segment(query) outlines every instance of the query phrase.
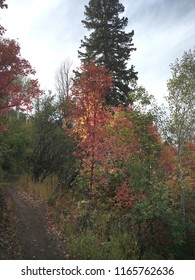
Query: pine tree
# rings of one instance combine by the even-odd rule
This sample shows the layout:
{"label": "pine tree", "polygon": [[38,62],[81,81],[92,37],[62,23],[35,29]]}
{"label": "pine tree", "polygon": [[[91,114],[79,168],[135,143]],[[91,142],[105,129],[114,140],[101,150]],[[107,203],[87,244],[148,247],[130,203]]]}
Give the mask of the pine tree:
{"label": "pine tree", "polygon": [[85,28],[92,31],[88,39],[85,35],[84,40],[81,40],[81,44],[80,48],[85,48],[85,52],[79,51],[79,56],[83,64],[91,63],[89,62],[94,61],[98,64],[104,64],[113,76],[114,85],[112,91],[107,96],[107,103],[114,105],[127,105],[133,102],[130,97],[131,90],[129,86],[130,81],[137,78],[137,74],[134,70],[134,66],[130,66],[129,70],[127,65],[130,58],[131,52],[137,50],[133,47],[132,38],[135,32],[126,33],[124,30],[128,23],[128,17],[119,17],[119,15],[123,13],[125,9],[123,5],[117,0],[90,0],[88,6],[85,6],[85,18],[82,22]]}

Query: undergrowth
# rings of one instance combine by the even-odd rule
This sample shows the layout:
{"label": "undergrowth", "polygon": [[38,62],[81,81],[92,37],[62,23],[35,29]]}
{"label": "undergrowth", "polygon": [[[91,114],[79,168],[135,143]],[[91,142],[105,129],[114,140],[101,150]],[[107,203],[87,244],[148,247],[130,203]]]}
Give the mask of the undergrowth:
{"label": "undergrowth", "polygon": [[19,180],[18,183],[19,188],[26,192],[28,192],[37,196],[44,201],[52,204],[52,194],[54,193],[55,187],[57,184],[57,179],[54,177],[50,177],[46,178],[43,182],[34,182],[29,175],[22,175]]}
{"label": "undergrowth", "polygon": [[53,195],[57,181],[56,177],[48,178],[42,182],[33,182],[28,175],[23,175],[18,182],[18,186],[24,191],[29,192],[37,196],[47,203],[52,207],[58,222],[59,229],[63,234],[67,242],[67,246],[72,259],[137,259],[139,254],[139,250],[135,236],[132,236],[124,232],[119,232],[115,225],[111,226],[111,217],[109,211],[96,212],[98,211],[89,212],[83,201],[76,201],[71,191],[58,191],[58,195]]}
{"label": "undergrowth", "polygon": [[171,227],[165,224],[161,220],[157,220],[157,224],[153,221],[141,221],[140,229],[132,219],[132,214],[128,218],[118,213],[116,209],[108,210],[89,206],[83,198],[76,195],[72,189],[59,189],[58,192],[54,192],[58,184],[56,176],[48,178],[42,182],[33,182],[29,176],[22,176],[19,181],[19,187],[23,190],[31,193],[39,197],[51,207],[56,219],[59,230],[62,234],[67,243],[68,253],[71,259],[92,259],[96,260],[101,259],[172,259],[183,259],[194,254],[189,252],[190,248],[188,239],[179,245],[176,239],[172,240],[174,236],[170,230],[176,231],[178,227],[174,228],[171,223]]}

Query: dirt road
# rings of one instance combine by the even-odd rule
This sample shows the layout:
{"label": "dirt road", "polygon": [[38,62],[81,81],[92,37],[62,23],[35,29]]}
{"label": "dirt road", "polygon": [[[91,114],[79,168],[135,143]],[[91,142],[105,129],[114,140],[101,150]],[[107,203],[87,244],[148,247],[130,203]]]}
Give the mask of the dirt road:
{"label": "dirt road", "polygon": [[49,221],[45,205],[39,201],[33,198],[27,194],[17,190],[15,187],[8,187],[7,190],[8,197],[9,195],[14,205],[17,221],[17,225],[18,238],[20,245],[20,251],[18,259],[28,260],[58,260],[66,258],[66,250],[65,243],[61,240],[54,233],[50,232],[50,221]]}

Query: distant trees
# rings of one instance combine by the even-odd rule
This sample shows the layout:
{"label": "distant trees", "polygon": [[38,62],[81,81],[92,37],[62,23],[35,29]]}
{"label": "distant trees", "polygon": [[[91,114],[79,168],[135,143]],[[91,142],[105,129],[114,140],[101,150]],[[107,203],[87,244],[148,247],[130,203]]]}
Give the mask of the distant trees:
{"label": "distant trees", "polygon": [[113,77],[113,86],[109,93],[106,97],[107,103],[115,106],[120,104],[125,105],[132,103],[131,94],[130,95],[131,90],[129,84],[131,80],[137,79],[137,75],[132,65],[129,69],[127,65],[132,52],[136,50],[132,42],[134,31],[127,33],[124,30],[128,23],[128,18],[118,16],[124,12],[124,6],[117,0],[90,0],[88,6],[85,6],[85,18],[82,22],[85,28],[86,28],[92,32],[87,39],[86,35],[81,42],[81,47],[79,47],[85,51],[79,50],[79,56],[82,62],[86,64],[91,62],[95,62],[100,65],[102,64],[109,70]]}
{"label": "distant trees", "polygon": [[56,85],[56,90],[60,101],[63,102],[70,96],[70,92],[72,83],[72,72],[71,70],[72,66],[72,62],[68,59],[65,60],[65,61],[61,63],[60,67],[57,69],[55,81]]}

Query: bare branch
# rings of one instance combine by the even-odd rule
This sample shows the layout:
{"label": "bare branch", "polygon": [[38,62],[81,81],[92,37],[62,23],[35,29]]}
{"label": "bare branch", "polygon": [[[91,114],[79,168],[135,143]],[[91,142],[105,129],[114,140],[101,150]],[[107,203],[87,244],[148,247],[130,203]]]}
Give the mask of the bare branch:
{"label": "bare branch", "polygon": [[56,73],[56,90],[58,94],[60,101],[65,101],[70,95],[70,91],[72,80],[72,67],[73,63],[71,60],[67,59],[60,65],[60,66]]}

